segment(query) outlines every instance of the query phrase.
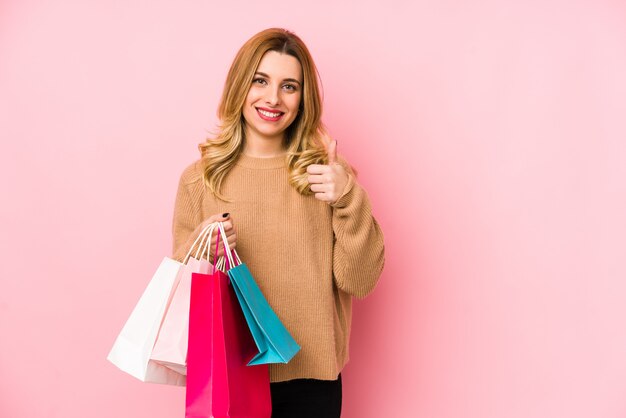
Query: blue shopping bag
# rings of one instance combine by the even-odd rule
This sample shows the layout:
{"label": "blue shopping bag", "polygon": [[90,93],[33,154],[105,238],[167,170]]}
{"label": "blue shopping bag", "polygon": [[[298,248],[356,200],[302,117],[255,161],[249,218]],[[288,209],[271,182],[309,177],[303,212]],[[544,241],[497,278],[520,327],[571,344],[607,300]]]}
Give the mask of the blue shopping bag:
{"label": "blue shopping bag", "polygon": [[222,223],[219,223],[219,228],[226,250],[227,259],[229,266],[228,275],[250,330],[259,352],[247,365],[254,365],[276,363],[288,363],[301,348],[296,342],[277,316],[260,290],[247,266],[241,262],[235,250],[230,250]]}

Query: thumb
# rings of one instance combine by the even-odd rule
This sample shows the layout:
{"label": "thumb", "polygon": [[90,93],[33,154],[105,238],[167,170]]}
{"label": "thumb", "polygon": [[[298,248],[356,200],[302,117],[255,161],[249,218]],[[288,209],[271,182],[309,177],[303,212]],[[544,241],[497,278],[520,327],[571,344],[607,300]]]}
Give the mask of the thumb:
{"label": "thumb", "polygon": [[224,222],[230,219],[230,213],[224,213],[222,214],[216,214],[212,215],[204,221],[204,224],[208,225],[208,224],[216,222]]}
{"label": "thumb", "polygon": [[332,140],[328,146],[328,152],[327,150],[328,156],[328,164],[331,165],[336,163],[337,161],[337,142],[336,140]]}

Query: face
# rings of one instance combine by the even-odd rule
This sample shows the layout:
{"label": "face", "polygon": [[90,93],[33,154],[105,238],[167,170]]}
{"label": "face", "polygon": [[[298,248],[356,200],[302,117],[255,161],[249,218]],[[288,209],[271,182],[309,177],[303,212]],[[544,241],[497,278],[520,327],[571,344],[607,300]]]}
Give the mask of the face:
{"label": "face", "polygon": [[293,56],[269,50],[262,58],[255,74],[246,99],[243,110],[243,115],[246,122],[246,137],[252,140],[265,140],[282,141],[286,130],[297,116],[302,94],[302,70],[299,61]]}

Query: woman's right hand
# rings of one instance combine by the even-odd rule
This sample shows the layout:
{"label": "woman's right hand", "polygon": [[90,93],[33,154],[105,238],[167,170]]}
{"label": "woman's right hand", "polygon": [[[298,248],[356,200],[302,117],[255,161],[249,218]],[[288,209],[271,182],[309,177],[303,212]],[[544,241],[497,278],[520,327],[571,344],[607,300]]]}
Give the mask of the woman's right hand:
{"label": "woman's right hand", "polygon": [[[212,215],[204,221],[202,223],[197,229],[201,230],[210,224],[217,222],[223,222],[226,234],[230,248],[233,249],[236,247],[236,231],[231,217],[229,213],[225,213],[223,214],[218,214]],[[214,254],[217,237],[219,233],[219,229],[215,228],[213,232],[208,252],[212,255]],[[218,249],[218,257],[224,256],[224,247],[220,239],[220,245]]]}

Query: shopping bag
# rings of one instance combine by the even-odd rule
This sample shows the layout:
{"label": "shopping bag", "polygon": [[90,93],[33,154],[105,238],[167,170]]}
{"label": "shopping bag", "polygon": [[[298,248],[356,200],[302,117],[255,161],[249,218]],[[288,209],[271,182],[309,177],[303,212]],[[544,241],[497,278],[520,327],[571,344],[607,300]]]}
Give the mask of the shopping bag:
{"label": "shopping bag", "polygon": [[223,223],[218,223],[220,234],[226,248],[225,252],[230,266],[228,273],[231,283],[259,352],[250,360],[249,365],[276,363],[287,363],[301,349],[275,313],[264,296],[246,265],[242,263],[235,250],[231,250],[224,230]]}
{"label": "shopping bag", "polygon": [[189,338],[187,362],[186,418],[220,418],[224,417],[239,418],[271,418],[271,401],[269,385],[269,371],[267,365],[247,366],[248,361],[257,353],[255,344],[246,323],[227,275],[215,268],[212,274],[193,273],[192,277],[189,322]]}
{"label": "shopping bag", "polygon": [[[149,359],[158,334],[165,312],[180,279],[184,263],[165,257],[154,274],[114,343],[108,355],[107,359],[123,371],[142,381],[146,382],[185,386],[185,376],[178,373],[154,361]],[[186,260],[205,232],[204,230],[193,244],[187,255]]]}
{"label": "shopping bag", "polygon": [[181,374],[186,376],[186,366],[188,339],[190,294],[191,290],[191,273],[212,273],[212,266],[207,259],[202,259],[210,245],[215,224],[210,224],[203,235],[194,257],[189,257],[186,264],[182,267],[179,281],[163,320],[150,358],[155,361]]}

